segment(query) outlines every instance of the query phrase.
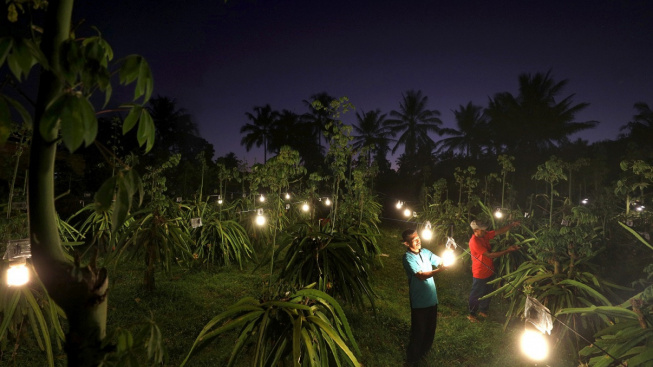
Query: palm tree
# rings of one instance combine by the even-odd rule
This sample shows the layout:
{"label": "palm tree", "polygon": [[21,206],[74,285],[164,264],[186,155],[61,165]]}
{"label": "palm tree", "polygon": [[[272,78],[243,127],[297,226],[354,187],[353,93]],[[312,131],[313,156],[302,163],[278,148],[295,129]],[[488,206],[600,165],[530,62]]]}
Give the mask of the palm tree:
{"label": "palm tree", "polygon": [[638,143],[650,144],[651,140],[653,137],[653,112],[646,102],[637,102],[633,106],[638,113],[633,116],[633,120],[620,128],[621,131],[629,130],[627,135],[620,134],[621,139],[627,137]]}
{"label": "palm tree", "polygon": [[551,76],[550,71],[545,74],[538,73],[534,75],[524,74],[519,75],[519,93],[516,98],[508,93],[498,94],[488,107],[490,118],[490,124],[495,133],[495,137],[501,145],[511,150],[519,149],[544,151],[555,147],[560,143],[567,141],[569,136],[576,133],[596,126],[598,122],[594,121],[580,122],[573,121],[577,113],[588,107],[588,103],[573,104],[574,93],[561,99],[557,98],[569,81],[565,80],[556,83]]}
{"label": "palm tree", "polygon": [[[159,96],[150,100],[148,110],[156,126],[156,137],[157,141],[155,147],[158,151],[165,150],[172,154],[182,153],[187,144],[187,140],[193,137],[199,137],[199,131],[197,126],[192,120],[191,116],[185,109],[177,107],[176,100],[171,98]],[[168,159],[167,154],[164,159]]]}
{"label": "palm tree", "polygon": [[278,118],[278,112],[272,110],[270,105],[266,104],[265,106],[257,106],[253,108],[255,114],[247,112],[245,114],[252,123],[248,123],[241,128],[240,133],[243,134],[248,134],[241,139],[241,145],[245,146],[248,153],[255,143],[258,149],[262,144],[264,148],[264,162],[267,162],[268,144],[273,137],[275,124]]}
{"label": "palm tree", "polygon": [[489,142],[488,119],[483,110],[483,107],[475,105],[470,101],[466,106],[460,105],[458,110],[453,111],[455,116],[456,124],[458,129],[445,128],[441,130],[442,134],[447,134],[452,136],[441,140],[436,143],[439,152],[446,152],[454,155],[456,151],[474,159],[479,158],[484,148],[489,150]]}
{"label": "palm tree", "polygon": [[439,119],[440,113],[438,110],[430,110],[426,109],[427,97],[422,95],[422,91],[416,91],[410,90],[401,96],[404,98],[400,104],[400,111],[392,110],[389,115],[396,119],[388,119],[386,125],[392,134],[402,133],[391,152],[395,153],[400,144],[405,146],[405,154],[409,156],[415,155],[418,150],[425,149],[432,149],[436,144],[429,135],[430,132],[440,133],[440,126],[443,122]]}
{"label": "palm tree", "polygon": [[379,158],[384,157],[387,152],[391,134],[386,125],[386,114],[381,114],[381,110],[377,109],[376,110],[367,112],[361,111],[362,113],[356,113],[357,124],[353,125],[353,148],[359,150],[365,147],[371,147],[368,151],[368,162],[371,162],[372,152],[376,152],[375,157]]}
{"label": "palm tree", "polygon": [[[310,100],[303,100],[303,102],[308,108],[310,111],[303,116],[304,121],[310,125],[314,140],[316,141],[321,151],[322,151],[322,137],[326,129],[326,125],[334,120],[329,115],[329,111],[328,109],[332,101],[337,99],[325,92],[321,92],[316,94],[311,95]],[[316,108],[315,103],[318,102],[323,108]],[[328,138],[324,140],[328,143]]]}

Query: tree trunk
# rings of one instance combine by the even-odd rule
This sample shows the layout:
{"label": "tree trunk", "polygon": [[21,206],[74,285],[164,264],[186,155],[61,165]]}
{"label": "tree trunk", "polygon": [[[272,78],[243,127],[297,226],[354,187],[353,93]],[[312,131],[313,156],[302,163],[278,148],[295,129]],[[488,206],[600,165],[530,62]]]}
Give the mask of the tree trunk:
{"label": "tree trunk", "polygon": [[58,79],[56,71],[60,70],[59,53],[61,44],[69,37],[73,0],[51,0],[48,5],[41,48],[51,68],[43,70],[40,79],[35,115],[36,124],[31,145],[28,190],[31,249],[34,267],[50,296],[64,310],[69,323],[65,347],[69,366],[93,366],[98,364],[105,352],[101,348],[101,342],[106,333],[108,275],[104,268],[98,270],[94,264],[82,267],[77,260],[74,265],[67,260],[60,242],[56,218],[54,187],[54,171],[58,126],[53,126],[46,131],[39,129],[38,123],[42,120],[47,105],[63,91],[63,81]]}

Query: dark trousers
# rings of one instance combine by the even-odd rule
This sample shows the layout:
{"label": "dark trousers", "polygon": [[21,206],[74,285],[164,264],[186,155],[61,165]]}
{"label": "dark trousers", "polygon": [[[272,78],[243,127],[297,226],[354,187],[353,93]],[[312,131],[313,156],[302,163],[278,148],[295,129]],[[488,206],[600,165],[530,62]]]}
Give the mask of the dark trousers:
{"label": "dark trousers", "polygon": [[474,316],[478,312],[488,312],[490,303],[490,298],[478,301],[480,300],[478,299],[492,292],[493,290],[493,285],[486,284],[490,281],[494,279],[494,275],[484,279],[473,278],[473,282],[469,298],[469,313]]}
{"label": "dark trousers", "polygon": [[424,357],[432,346],[437,324],[437,305],[425,308],[411,308],[411,322],[410,339],[407,350],[407,361],[410,365],[416,363]]}

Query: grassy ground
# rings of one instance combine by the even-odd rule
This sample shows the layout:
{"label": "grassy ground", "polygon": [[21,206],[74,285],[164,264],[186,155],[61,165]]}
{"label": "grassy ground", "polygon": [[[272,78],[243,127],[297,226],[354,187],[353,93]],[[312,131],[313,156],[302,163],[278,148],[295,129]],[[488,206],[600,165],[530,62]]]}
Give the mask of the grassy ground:
{"label": "grassy ground", "polygon": [[[157,274],[157,290],[150,295],[142,288],[143,268],[140,264],[124,264],[111,273],[111,285],[109,297],[109,329],[130,326],[152,316],[162,329],[169,357],[167,366],[178,366],[185,356],[200,330],[213,317],[244,296],[259,296],[268,278],[265,269],[254,270],[254,265],[248,265],[243,271],[235,267],[210,270],[175,269],[171,275]],[[467,298],[471,283],[470,265],[460,262],[448,271],[437,275],[436,281],[440,303],[438,325],[434,345],[423,366],[537,366],[523,358],[518,349],[518,336],[524,325],[518,322],[503,330],[505,304],[498,300],[493,300],[491,317],[484,322],[472,324],[466,319]],[[384,229],[380,242],[384,255],[383,260],[384,266],[372,271],[374,290],[378,295],[376,316],[371,311],[361,312],[345,308],[362,353],[360,360],[367,367],[395,367],[403,364],[410,323],[407,282],[401,262],[404,249],[399,240],[400,228]],[[225,366],[233,341],[232,335],[226,335],[209,344],[191,359],[188,366]],[[6,355],[0,358],[0,365],[29,366],[45,366],[45,356],[33,347],[22,345],[13,360]],[[550,361],[538,365],[562,367],[576,365],[552,356]],[[437,253],[443,250],[425,243],[424,246]],[[64,356],[60,353],[57,364],[64,364]],[[241,361],[240,366],[247,366],[246,361]]]}

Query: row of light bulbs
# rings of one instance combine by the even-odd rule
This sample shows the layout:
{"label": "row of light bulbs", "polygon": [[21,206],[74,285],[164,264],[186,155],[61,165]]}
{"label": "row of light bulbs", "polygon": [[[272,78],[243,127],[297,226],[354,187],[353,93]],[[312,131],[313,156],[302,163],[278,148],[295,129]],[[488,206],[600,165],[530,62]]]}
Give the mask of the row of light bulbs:
{"label": "row of light bulbs", "polygon": [[[257,213],[255,219],[255,223],[259,226],[263,226],[266,222],[266,218],[264,214],[264,210],[262,208],[256,209]],[[329,197],[325,197],[324,202],[321,197],[317,199],[322,202],[323,201],[326,206],[331,206],[332,203]],[[310,209],[310,205],[306,202],[304,202],[301,207],[302,212],[308,212]],[[265,198],[263,194],[259,198],[259,202],[265,202]],[[285,197],[286,199],[290,199],[290,195],[286,192]],[[290,204],[286,204],[286,210],[290,210]]]}

